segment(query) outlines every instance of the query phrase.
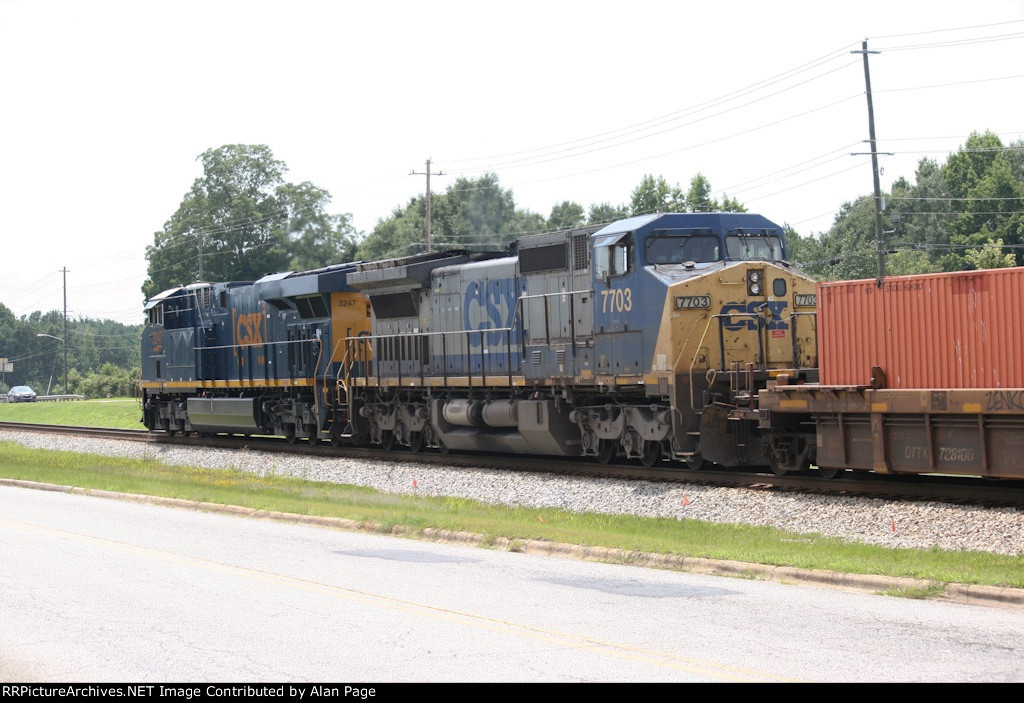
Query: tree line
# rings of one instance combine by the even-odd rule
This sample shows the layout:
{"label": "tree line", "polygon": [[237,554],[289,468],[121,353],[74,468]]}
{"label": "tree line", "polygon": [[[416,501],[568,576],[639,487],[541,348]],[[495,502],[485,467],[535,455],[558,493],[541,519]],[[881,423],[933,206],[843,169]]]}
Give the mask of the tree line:
{"label": "tree line", "polygon": [[[311,269],[344,262],[403,256],[423,252],[425,244],[426,200],[418,194],[380,219],[368,234],[354,230],[351,214],[329,214],[330,193],[308,182],[295,184],[285,181],[287,167],[264,145],[226,145],[199,155],[204,170],[147,250],[149,275],[142,289],[148,297],[166,288],[199,280],[254,280],[270,272]],[[926,157],[919,162],[913,181],[900,177],[883,199],[887,275],[1018,265],[1024,245],[1024,139],[1005,146],[995,133],[975,133],[943,163]],[[568,199],[557,203],[546,216],[517,206],[512,190],[501,187],[497,174],[489,173],[476,178],[459,178],[431,199],[432,246],[439,248],[499,249],[525,234],[610,222],[629,216],[658,212],[746,211],[744,204],[731,197],[714,198],[711,183],[700,173],[692,176],[687,187],[669,183],[664,176],[645,175],[626,201],[583,204]],[[873,194],[863,194],[843,203],[831,226],[823,232],[800,233],[787,225],[792,260],[818,279],[873,278],[877,262]]]}
{"label": "tree line", "polygon": [[[425,196],[416,195],[379,220],[368,234],[354,230],[351,214],[328,213],[331,194],[310,182],[286,182],[287,167],[267,146],[234,144],[208,150],[199,156],[204,171],[146,250],[149,274],[142,288],[147,297],[171,287],[196,281],[254,280],[270,272],[313,269],[344,262],[403,256],[423,252],[426,212]],[[884,195],[883,227],[887,276],[1024,265],[1024,139],[1004,145],[997,134],[974,132],[944,161],[922,158],[911,180],[901,176]],[[711,183],[699,172],[684,187],[652,174],[646,175],[622,203],[559,201],[546,216],[517,206],[512,190],[503,188],[496,173],[474,178],[460,178],[431,198],[432,243],[438,248],[501,249],[522,235],[602,223],[655,212],[746,211],[744,204],[731,197],[714,198]],[[845,202],[826,231],[801,233],[786,224],[791,259],[816,278],[831,280],[871,278],[877,274],[873,194],[861,194]],[[92,395],[129,394],[140,366],[140,327],[99,320],[70,320],[68,330],[69,392]],[[37,334],[62,337],[63,320],[57,311],[18,317],[0,303],[0,355],[15,363],[15,373],[0,375],[0,391],[13,383],[33,385],[39,391],[63,385],[63,343]]]}
{"label": "tree line", "polygon": [[[6,358],[13,366],[13,372],[0,374],[0,392],[6,393],[13,385],[30,385],[38,394],[53,393],[69,393],[97,397],[132,395],[141,367],[141,325],[127,325],[109,320],[69,320],[65,336],[62,315],[56,311],[44,313],[37,311],[19,318],[6,306],[0,302],[0,357]],[[68,384],[64,385],[64,348],[67,344]]]}

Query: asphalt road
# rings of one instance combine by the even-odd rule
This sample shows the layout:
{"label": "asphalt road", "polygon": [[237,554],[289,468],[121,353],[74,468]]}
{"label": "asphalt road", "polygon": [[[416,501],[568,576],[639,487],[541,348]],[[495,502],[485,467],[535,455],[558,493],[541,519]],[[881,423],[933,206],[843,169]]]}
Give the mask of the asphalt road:
{"label": "asphalt road", "polygon": [[531,682],[1024,681],[1024,612],[586,562],[404,539],[2,486],[0,504],[0,679],[12,681],[137,681]]}

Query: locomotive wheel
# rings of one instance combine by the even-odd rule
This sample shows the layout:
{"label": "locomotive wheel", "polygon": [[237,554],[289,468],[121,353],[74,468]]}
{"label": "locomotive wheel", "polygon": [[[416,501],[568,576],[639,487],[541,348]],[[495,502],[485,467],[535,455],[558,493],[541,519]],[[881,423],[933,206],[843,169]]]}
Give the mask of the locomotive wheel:
{"label": "locomotive wheel", "polygon": [[389,451],[393,449],[395,444],[395,434],[393,430],[381,430],[381,446],[385,451]]}
{"label": "locomotive wheel", "polygon": [[776,476],[783,476],[790,471],[790,468],[776,459],[774,455],[772,455],[769,460],[772,471]]}
{"label": "locomotive wheel", "polygon": [[311,446],[317,446],[320,441],[319,435],[315,432],[308,437],[308,441]]}
{"label": "locomotive wheel", "polygon": [[615,440],[607,439],[600,439],[598,446],[598,453],[597,457],[599,464],[606,465],[612,462],[616,455],[617,451],[617,443]]}
{"label": "locomotive wheel", "polygon": [[656,465],[661,458],[661,446],[660,442],[648,440],[644,441],[641,458],[641,462],[645,467],[650,468]]}
{"label": "locomotive wheel", "polygon": [[438,443],[438,448],[439,452],[443,455],[448,455],[451,451],[450,447],[446,446],[439,438]]}
{"label": "locomotive wheel", "polygon": [[806,472],[809,468],[811,462],[801,455],[794,464],[784,463],[780,461],[772,454],[769,460],[773,473],[778,476],[783,476],[789,473],[797,473]]}
{"label": "locomotive wheel", "polygon": [[294,432],[291,432],[285,436],[286,443],[293,445],[297,443],[298,439]]}
{"label": "locomotive wheel", "polygon": [[341,446],[343,440],[341,436],[337,434],[332,433],[330,439],[330,444],[336,448]]}
{"label": "locomotive wheel", "polygon": [[423,432],[413,432],[409,433],[409,446],[411,452],[418,453],[424,449],[424,443]]}

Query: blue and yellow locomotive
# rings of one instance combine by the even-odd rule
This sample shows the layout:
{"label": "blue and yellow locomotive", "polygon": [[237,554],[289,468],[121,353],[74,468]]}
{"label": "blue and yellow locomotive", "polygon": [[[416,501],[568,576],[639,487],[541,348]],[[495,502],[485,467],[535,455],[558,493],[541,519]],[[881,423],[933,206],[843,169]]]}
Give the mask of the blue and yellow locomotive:
{"label": "blue and yellow locomotive", "polygon": [[705,460],[731,466],[766,464],[755,407],[758,392],[778,378],[814,380],[816,363],[815,282],[789,265],[783,228],[758,215],[743,213],[652,214],[594,227],[522,237],[505,253],[444,252],[266,277],[252,284],[195,284],[163,293],[147,303],[150,319],[143,341],[146,426],[169,431],[240,432],[407,447],[592,456],[605,463],[618,456],[638,458],[646,465],[676,459],[698,468]]}
{"label": "blue and yellow locomotive", "polygon": [[370,320],[366,297],[345,286],[345,275],[355,267],[348,264],[315,271],[269,275],[254,283],[196,283],[164,291],[146,303],[147,322],[142,335],[143,422],[149,429],[176,432],[271,434],[295,439],[336,435],[335,423],[347,424],[347,407],[336,404],[341,355],[346,337],[368,333]]}

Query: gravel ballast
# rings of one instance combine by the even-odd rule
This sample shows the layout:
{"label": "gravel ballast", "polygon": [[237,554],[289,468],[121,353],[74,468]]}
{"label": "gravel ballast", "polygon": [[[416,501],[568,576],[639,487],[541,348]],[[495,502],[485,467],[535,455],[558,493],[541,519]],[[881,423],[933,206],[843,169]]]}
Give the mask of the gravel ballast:
{"label": "gravel ballast", "polygon": [[892,547],[973,550],[1012,555],[1024,555],[1024,511],[1017,509],[812,495],[688,484],[671,484],[505,472],[491,469],[450,468],[397,461],[377,461],[293,455],[245,450],[208,449],[0,430],[0,439],[32,448],[89,453],[115,457],[157,460],[174,465],[222,468],[371,487],[389,493],[460,497],[519,507],[558,508],[576,512],[620,514],[768,526],[799,533],[815,534]]}

